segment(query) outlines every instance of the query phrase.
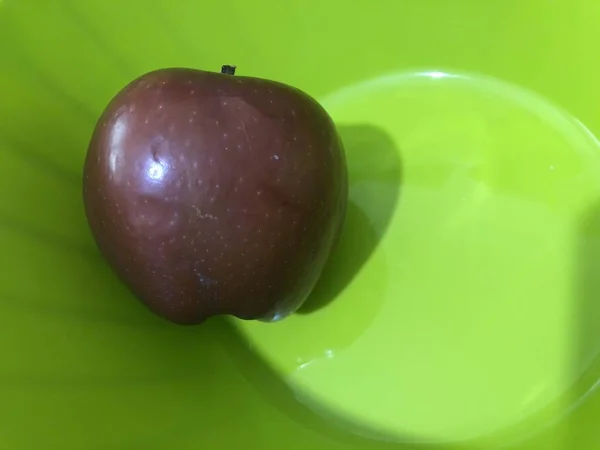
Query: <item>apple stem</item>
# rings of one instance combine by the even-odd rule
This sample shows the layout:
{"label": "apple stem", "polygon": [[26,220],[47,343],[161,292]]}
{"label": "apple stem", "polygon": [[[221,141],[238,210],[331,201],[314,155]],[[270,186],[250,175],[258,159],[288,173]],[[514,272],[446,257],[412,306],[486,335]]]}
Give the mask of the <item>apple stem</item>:
{"label": "apple stem", "polygon": [[236,66],[228,65],[223,65],[221,69],[221,72],[222,74],[233,75],[235,74]]}

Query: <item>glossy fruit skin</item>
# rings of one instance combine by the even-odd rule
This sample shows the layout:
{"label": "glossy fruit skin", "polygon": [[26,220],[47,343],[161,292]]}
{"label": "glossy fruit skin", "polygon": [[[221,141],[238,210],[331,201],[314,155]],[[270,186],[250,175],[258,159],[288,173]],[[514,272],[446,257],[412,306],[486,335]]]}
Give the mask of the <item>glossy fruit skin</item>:
{"label": "glossy fruit skin", "polygon": [[341,230],[347,203],[347,171],[343,146],[331,118],[315,100],[299,90],[274,81],[181,68],[152,71],[128,84],[109,104],[96,125],[85,160],[83,194],[86,216],[98,247],[121,280],[155,313],[179,324],[199,324],[211,315],[231,314],[243,319],[278,320],[295,311],[310,293]]}

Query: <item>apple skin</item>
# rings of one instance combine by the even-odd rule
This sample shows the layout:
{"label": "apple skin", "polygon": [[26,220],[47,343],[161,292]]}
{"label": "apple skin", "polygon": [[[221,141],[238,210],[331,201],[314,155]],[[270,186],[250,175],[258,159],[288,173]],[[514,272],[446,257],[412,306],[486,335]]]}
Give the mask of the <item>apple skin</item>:
{"label": "apple skin", "polygon": [[151,311],[177,324],[199,324],[212,315],[229,314],[243,319],[280,320],[298,309],[312,290],[339,235],[345,215],[348,192],[347,170],[343,146],[332,119],[317,101],[298,89],[270,80],[184,68],[171,68],[152,71],[131,82],[111,100],[95,127],[84,163],[83,200],[89,225],[100,251],[118,276]]}

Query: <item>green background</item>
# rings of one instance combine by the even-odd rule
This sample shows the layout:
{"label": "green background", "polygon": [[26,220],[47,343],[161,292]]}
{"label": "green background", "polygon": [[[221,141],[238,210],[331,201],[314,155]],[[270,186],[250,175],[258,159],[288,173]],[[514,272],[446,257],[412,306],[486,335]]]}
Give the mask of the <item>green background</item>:
{"label": "green background", "polygon": [[[274,79],[299,87],[321,100],[342,89],[385,74],[424,68],[485,74],[540,94],[571,114],[595,134],[600,133],[600,111],[595,97],[598,63],[595,56],[600,5],[592,1],[369,0],[351,3],[332,1],[208,1],[184,0],[155,2],[106,0],[0,0],[0,195],[0,343],[0,449],[180,449],[244,447],[279,448],[285,442],[290,448],[349,449],[365,450],[422,448],[418,444],[377,442],[345,432],[298,403],[285,381],[285,352],[297,344],[280,341],[271,348],[268,342],[314,320],[325,328],[333,323],[309,313],[268,335],[267,328],[217,319],[197,328],[179,328],[152,316],[118,283],[98,253],[85,222],[81,200],[81,169],[90,133],[100,112],[116,91],[133,78],[152,69],[169,66],[186,66],[217,70],[223,63],[236,64],[241,74]],[[545,425],[531,437],[510,440],[502,433],[472,441],[434,446],[445,449],[490,448],[503,445],[520,449],[594,449],[599,441],[600,396],[593,392],[571,412],[567,407],[542,419],[536,417],[517,425],[520,437],[539,420]],[[573,296],[570,304],[575,333],[569,344],[574,367],[598,348],[600,326],[594,252],[587,256],[585,293]],[[597,381],[600,370],[597,357],[566,396],[571,406]],[[577,193],[583,198],[599,192],[592,169]],[[567,238],[600,235],[600,221],[586,220],[586,232],[572,232]],[[533,294],[541,309],[553,283]],[[357,154],[350,168],[370,162],[368,155]],[[349,230],[361,220],[359,213],[349,221]],[[367,276],[365,283],[379,283],[375,274]],[[522,325],[532,331],[538,326],[534,320]],[[251,351],[245,340],[249,339],[261,350]],[[574,206],[567,202],[561,210],[566,215]],[[346,295],[351,299],[361,298],[359,290]],[[344,113],[331,105],[335,117]],[[400,239],[386,243],[395,249]],[[552,180],[544,195],[551,195]],[[376,124],[387,124],[384,116]]]}

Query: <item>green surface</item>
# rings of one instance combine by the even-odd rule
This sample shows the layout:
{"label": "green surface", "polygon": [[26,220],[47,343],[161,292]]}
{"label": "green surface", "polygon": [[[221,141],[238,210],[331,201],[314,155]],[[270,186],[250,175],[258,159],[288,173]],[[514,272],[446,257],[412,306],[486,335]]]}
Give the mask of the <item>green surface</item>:
{"label": "green surface", "polygon": [[[0,0],[0,167],[0,246],[3,250],[0,277],[0,399],[0,449],[118,449],[279,448],[283,439],[292,448],[373,450],[442,449],[594,450],[600,441],[600,395],[592,390],[600,375],[600,277],[600,168],[600,111],[594,96],[598,65],[594,57],[600,4],[592,1],[364,1],[349,3],[313,1],[198,2],[193,0],[166,2]],[[348,219],[339,245],[311,299],[300,313],[274,325],[215,319],[198,328],[178,328],[152,316],[121,287],[99,256],[85,222],[81,200],[81,170],[87,143],[97,116],[116,91],[138,74],[163,66],[188,66],[216,70],[224,63],[237,64],[239,73],[276,79],[302,88],[320,100],[336,120],[347,148],[351,184]]]}

